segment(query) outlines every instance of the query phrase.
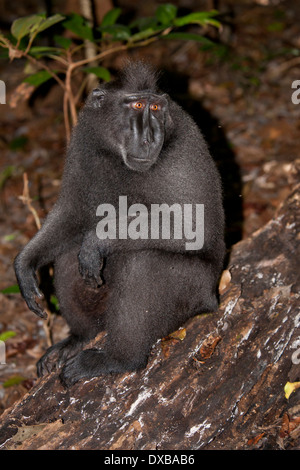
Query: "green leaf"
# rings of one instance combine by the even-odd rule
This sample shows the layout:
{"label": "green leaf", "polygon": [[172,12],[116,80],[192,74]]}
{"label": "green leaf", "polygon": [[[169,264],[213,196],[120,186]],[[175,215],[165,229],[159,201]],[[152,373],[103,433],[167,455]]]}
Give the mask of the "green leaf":
{"label": "green leaf", "polygon": [[135,42],[149,38],[155,35],[164,30],[161,26],[158,26],[154,28],[149,28],[145,30],[143,30],[135,34],[130,37],[130,42]]}
{"label": "green leaf", "polygon": [[13,139],[12,140],[9,144],[9,148],[12,150],[18,150],[24,148],[28,141],[28,137],[25,135],[21,135]]}
{"label": "green leaf", "polygon": [[170,25],[176,17],[177,13],[177,8],[175,5],[171,4],[165,4],[158,6],[158,7],[155,13],[156,18],[158,19],[161,24],[166,25]]}
{"label": "green leaf", "polygon": [[213,41],[212,41],[205,37],[197,34],[192,33],[178,32],[173,32],[175,33],[170,33],[167,35],[163,36],[163,39],[182,40],[190,40],[200,42],[205,45],[210,45],[208,46],[214,45]]}
{"label": "green leaf", "polygon": [[86,67],[82,70],[86,73],[92,73],[96,75],[97,77],[102,79],[106,81],[109,81],[110,79],[110,74],[109,70],[105,68],[100,66],[95,66],[97,67]]}
{"label": "green leaf", "polygon": [[57,48],[53,47],[41,46],[35,46],[30,49],[30,55],[41,57],[51,55],[57,55],[61,54],[61,50]]}
{"label": "green leaf", "polygon": [[35,15],[31,15],[26,17],[16,19],[13,23],[11,27],[11,33],[18,41],[27,35],[31,35],[36,34],[42,31],[63,20],[65,17],[59,14],[56,14],[50,17],[46,18],[44,14],[39,14]]}
{"label": "green leaf", "polygon": [[52,78],[52,76],[49,72],[45,70],[41,70],[36,73],[25,78],[23,81],[24,82],[28,83],[36,87],[40,86],[43,83],[47,81]]}
{"label": "green leaf", "polygon": [[98,28],[102,33],[106,33],[110,35],[112,38],[112,40],[121,41],[127,41],[131,36],[131,32],[128,26],[117,24],[113,24],[115,25],[111,25]]}
{"label": "green leaf", "polygon": [[58,300],[56,296],[52,294],[50,298],[50,301],[54,308],[57,313],[59,310],[59,304]]}
{"label": "green leaf", "polygon": [[282,22],[275,22],[269,25],[268,24],[267,30],[270,32],[280,32],[284,30],[285,28],[285,24]]}
{"label": "green leaf", "polygon": [[208,51],[211,54],[218,58],[223,59],[221,60],[226,60],[229,58],[230,50],[228,46],[224,44],[219,44],[212,42],[211,44],[207,43],[206,45],[205,43],[201,46],[201,50],[204,52]]}
{"label": "green leaf", "polygon": [[22,39],[23,37],[27,35],[32,34],[41,23],[43,21],[43,17],[39,15],[32,15],[25,17],[16,19],[12,24],[11,28],[11,32],[14,37],[18,40]]}
{"label": "green leaf", "polygon": [[10,338],[16,336],[16,332],[12,331],[6,331],[2,333],[0,333],[0,341],[5,341]]}
{"label": "green leaf", "polygon": [[121,8],[114,8],[106,13],[101,23],[101,26],[110,26],[115,24],[121,13]]}
{"label": "green leaf", "polygon": [[20,290],[18,285],[13,285],[1,290],[0,292],[3,294],[11,294],[20,293]]}
{"label": "green leaf", "polygon": [[132,22],[129,26],[131,29],[136,28],[140,31],[146,30],[149,29],[153,29],[157,26],[158,22],[157,18],[138,18]]}
{"label": "green leaf", "polygon": [[71,46],[72,42],[73,41],[69,38],[63,37],[65,36],[54,35],[54,39],[56,43],[60,46],[65,49],[67,49]]}
{"label": "green leaf", "polygon": [[221,28],[221,24],[220,21],[216,20],[212,18],[210,20],[209,18],[206,22],[206,24],[210,24],[211,26],[215,26],[217,28]]}
{"label": "green leaf", "polygon": [[5,49],[0,46],[0,59],[9,59],[9,49]]}
{"label": "green leaf", "polygon": [[25,379],[24,377],[16,375],[10,378],[3,383],[3,387],[6,388],[8,388],[12,386],[17,385],[24,381]]}
{"label": "green leaf", "polygon": [[81,16],[75,13],[73,13],[69,19],[63,22],[63,26],[74,33],[79,37],[83,39],[93,40],[93,34],[92,29],[87,23],[85,19]]}
{"label": "green leaf", "polygon": [[0,188],[1,190],[7,180],[12,176],[16,168],[16,167],[12,165],[7,165],[0,173]]}
{"label": "green leaf", "polygon": [[15,240],[15,239],[18,235],[18,232],[14,232],[10,234],[4,236],[3,239],[5,242],[9,242]]}
{"label": "green leaf", "polygon": [[220,22],[219,22],[213,18],[219,13],[215,10],[211,10],[213,11],[205,12],[195,12],[187,15],[183,17],[181,17],[174,19],[174,25],[179,27],[184,26],[190,24],[198,24],[200,25],[211,24],[218,27],[220,26]]}
{"label": "green leaf", "polygon": [[43,20],[39,26],[38,25],[37,31],[40,32],[45,30],[57,23],[60,22],[65,19],[65,17],[59,14],[56,14],[47,18],[43,18]]}

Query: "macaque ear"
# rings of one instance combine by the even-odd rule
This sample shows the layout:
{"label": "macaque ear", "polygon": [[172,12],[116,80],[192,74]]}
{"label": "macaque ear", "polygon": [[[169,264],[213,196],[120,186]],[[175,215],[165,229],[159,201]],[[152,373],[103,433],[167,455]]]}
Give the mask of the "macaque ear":
{"label": "macaque ear", "polygon": [[103,98],[105,93],[103,89],[99,88],[96,88],[92,90],[92,93],[93,97],[102,99]]}
{"label": "macaque ear", "polygon": [[93,107],[97,107],[96,108],[100,107],[105,95],[105,91],[104,90],[100,88],[95,88],[91,93],[88,99],[88,100],[87,104]]}

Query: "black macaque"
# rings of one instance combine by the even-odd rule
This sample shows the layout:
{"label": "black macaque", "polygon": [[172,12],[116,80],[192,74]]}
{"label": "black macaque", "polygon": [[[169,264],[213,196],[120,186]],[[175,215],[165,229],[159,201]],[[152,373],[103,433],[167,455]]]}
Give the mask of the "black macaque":
{"label": "black macaque", "polygon": [[[44,311],[35,299],[43,297],[37,285],[36,271],[53,261],[56,291],[62,313],[70,328],[70,336],[49,349],[37,364],[38,376],[42,375],[61,365],[60,379],[67,387],[83,378],[134,370],[146,366],[151,347],[157,340],[175,330],[189,318],[202,312],[215,311],[218,305],[216,291],[224,257],[224,220],[220,177],[201,133],[189,115],[158,88],[156,74],[151,67],[141,62],[133,62],[126,67],[117,80],[93,91],[82,109],[68,149],[60,194],[57,202],[40,230],[15,259],[15,269],[21,292],[29,308],[40,317],[45,317]],[[124,232],[114,237],[101,238],[96,230],[99,222],[98,206],[118,208],[121,195],[129,206],[138,204],[150,210],[153,204],[167,206],[172,209],[204,205],[203,244],[188,250],[186,243],[192,239],[184,233],[181,238],[176,236],[173,225],[169,237],[124,236]],[[84,345],[103,329],[108,333],[103,350],[84,349]],[[118,228],[124,223],[124,217],[115,223],[107,219],[107,227]],[[193,216],[193,230],[197,228]],[[132,221],[133,211],[127,218]]]}

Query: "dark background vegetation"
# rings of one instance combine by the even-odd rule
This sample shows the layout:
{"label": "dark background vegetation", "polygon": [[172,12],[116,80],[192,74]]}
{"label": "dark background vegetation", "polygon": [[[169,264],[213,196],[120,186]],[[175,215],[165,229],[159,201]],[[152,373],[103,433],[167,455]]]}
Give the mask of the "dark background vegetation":
{"label": "dark background vegetation", "polygon": [[[294,1],[250,0],[235,1],[231,0],[180,0],[172,2],[182,14],[200,10],[219,9],[223,26],[220,31],[208,28],[204,33],[214,41],[214,46],[204,48],[192,41],[163,41],[135,50],[127,51],[107,58],[103,64],[114,75],[127,58],[144,58],[162,71],[161,86],[186,109],[190,112],[203,132],[222,174],[227,224],[226,239],[229,253],[233,244],[250,236],[270,219],[297,180],[295,168],[299,154],[300,105],[291,103],[292,82],[300,78],[300,4]],[[14,257],[36,232],[36,224],[32,214],[19,198],[23,191],[23,172],[28,174],[30,194],[41,222],[52,206],[59,190],[66,145],[62,103],[62,91],[54,81],[48,82],[39,88],[26,100],[16,96],[16,88],[24,78],[24,60],[9,61],[2,58],[0,62],[0,77],[7,85],[7,105],[0,105],[1,130],[0,144],[0,290],[16,284],[12,263]],[[19,294],[1,294],[0,295],[0,334],[9,331],[13,336],[7,340],[7,364],[0,367],[0,414],[30,389],[36,380],[35,364],[53,337],[55,341],[65,336],[67,330],[62,318],[53,314],[51,324],[47,325],[28,311]],[[3,32],[9,31],[11,23],[18,17],[45,11],[49,14],[77,12],[81,13],[79,1],[69,0],[65,2],[33,0],[22,2],[2,0],[0,4],[0,27]],[[160,1],[137,2],[132,0],[93,2],[97,22],[112,7],[122,7],[122,20],[124,24],[136,18],[153,15]],[[9,105],[17,99],[15,107]]]}

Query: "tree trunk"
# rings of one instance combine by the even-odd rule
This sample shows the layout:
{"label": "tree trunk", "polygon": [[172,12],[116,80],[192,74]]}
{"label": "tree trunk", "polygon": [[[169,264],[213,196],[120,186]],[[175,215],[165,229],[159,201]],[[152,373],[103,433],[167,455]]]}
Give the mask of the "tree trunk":
{"label": "tree trunk", "polygon": [[63,389],[55,372],[38,381],[28,394],[1,417],[0,440],[3,449],[76,449],[139,450],[254,449],[300,448],[300,387],[286,399],[284,388],[286,383],[300,381],[300,311],[299,307],[300,213],[300,184],[279,208],[275,217],[264,227],[233,247],[227,269],[223,274],[220,286],[220,307],[217,313],[200,315],[189,321],[180,332],[154,345],[147,369],[133,373],[106,376],[80,382],[68,390]]}

